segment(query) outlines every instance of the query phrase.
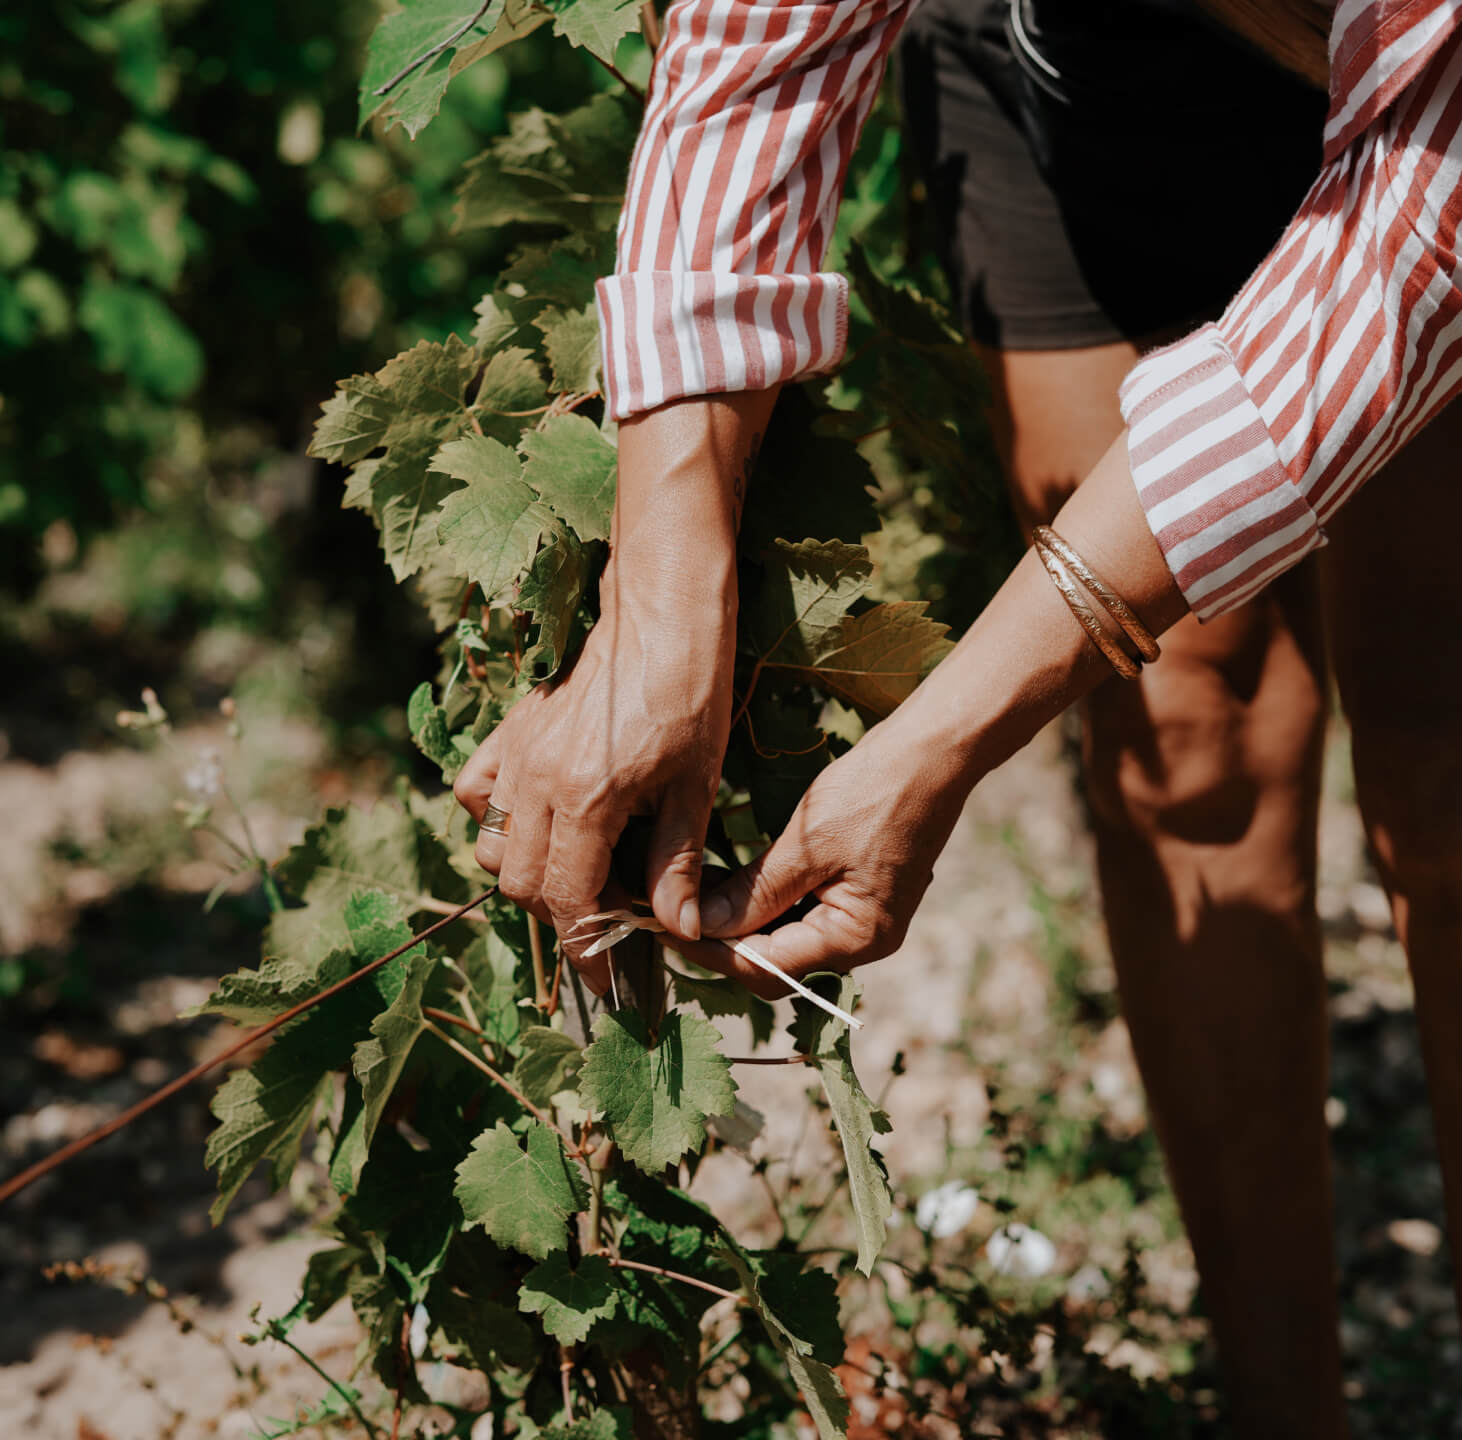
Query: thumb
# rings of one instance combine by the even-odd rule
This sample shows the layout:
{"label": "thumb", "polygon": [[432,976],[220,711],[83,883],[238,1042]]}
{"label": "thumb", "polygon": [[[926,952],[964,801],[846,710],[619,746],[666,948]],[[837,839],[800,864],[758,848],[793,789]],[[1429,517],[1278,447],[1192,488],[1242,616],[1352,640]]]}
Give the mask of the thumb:
{"label": "thumb", "polygon": [[828,878],[815,870],[811,854],[796,831],[787,831],[762,854],[705,899],[703,906],[703,932],[710,937],[738,937],[760,932]]}
{"label": "thumb", "polygon": [[694,779],[678,779],[668,787],[655,821],[646,866],[648,894],[655,917],[675,937],[693,942],[701,938],[699,893],[703,851],[713,798],[712,788]]}

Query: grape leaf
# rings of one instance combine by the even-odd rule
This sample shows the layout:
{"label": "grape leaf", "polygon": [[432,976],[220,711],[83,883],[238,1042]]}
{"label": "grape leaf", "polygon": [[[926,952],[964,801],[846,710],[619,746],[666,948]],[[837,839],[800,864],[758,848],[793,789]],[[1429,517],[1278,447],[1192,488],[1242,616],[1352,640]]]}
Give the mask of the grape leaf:
{"label": "grape leaf", "polygon": [[424,989],[436,966],[436,961],[419,954],[410,964],[401,989],[390,1007],[371,1021],[371,1038],[356,1045],[351,1066],[361,1089],[363,1102],[359,1158],[350,1165],[348,1189],[353,1190],[381,1117],[414,1046],[428,1024],[421,1010]]}
{"label": "grape leaf", "polygon": [[521,1318],[517,1310],[499,1302],[447,1289],[433,1290],[428,1303],[429,1314],[450,1341],[464,1352],[472,1367],[487,1374],[494,1374],[503,1366],[516,1369],[529,1369],[536,1359],[539,1346],[530,1328]]}
{"label": "grape leaf", "polygon": [[536,556],[520,587],[517,602],[519,609],[531,612],[539,629],[533,656],[539,678],[549,678],[557,671],[567,657],[583,596],[590,577],[589,555],[571,531],[561,530]]}
{"label": "grape leaf", "polygon": [[376,448],[385,449],[359,485],[351,484],[349,502],[370,511],[380,531],[383,549],[398,581],[436,559],[437,507],[456,486],[449,477],[428,467],[439,445],[468,429],[470,414],[464,395],[481,368],[477,352],[453,335],[443,344],[424,341],[396,357],[375,374],[348,378],[322,408],[309,453],[347,466],[362,460]]}
{"label": "grape leaf", "polygon": [[597,393],[602,389],[600,339],[596,305],[592,301],[580,309],[566,310],[555,307],[544,308],[532,321],[542,333],[554,380],[552,387],[555,391],[573,393]]}
{"label": "grape leaf", "polygon": [[672,970],[671,977],[676,1004],[695,1003],[709,1019],[732,1014],[749,1017],[754,1043],[764,1045],[771,1037],[775,1021],[775,1011],[772,1005],[736,982],[721,977],[695,976]]}
{"label": "grape leaf", "polygon": [[519,446],[524,458],[522,477],[561,520],[568,524],[582,541],[608,540],[615,498],[617,457],[615,449],[590,420],[578,415],[563,415],[550,420],[543,428],[525,434]]}
{"label": "grape leaf", "polygon": [[495,0],[461,37],[382,96],[374,93],[414,60],[453,35],[476,14],[479,7],[473,0],[417,0],[407,8],[383,19],[372,35],[359,90],[359,124],[363,127],[374,115],[385,114],[389,126],[399,122],[413,140],[437,113],[449,81],[472,64],[548,22],[553,17],[531,5],[520,6]]}
{"label": "grape leaf", "polygon": [[[518,1008],[517,977],[520,966],[520,955],[494,922],[493,928],[474,937],[470,944],[458,957],[459,966],[468,983],[473,1010],[489,1042],[498,1050],[517,1050],[523,1011]],[[524,940],[522,950],[528,949]]]}
{"label": "grape leaf", "polygon": [[482,435],[511,445],[516,443],[526,427],[530,426],[547,406],[549,396],[538,361],[524,347],[510,347],[493,352],[484,370],[474,402],[474,412]]}
{"label": "grape leaf", "polygon": [[764,658],[769,667],[793,670],[857,708],[878,717],[888,715],[913,692],[921,678],[952,648],[946,625],[928,618],[926,602],[888,602],[845,620],[835,635],[802,661],[783,653]]}
{"label": "grape leaf", "polygon": [[617,1307],[613,1270],[603,1256],[585,1256],[574,1270],[566,1254],[558,1251],[528,1272],[519,1289],[519,1309],[540,1315],[544,1331],[562,1344],[569,1345],[583,1341],[596,1322],[612,1315]]}
{"label": "grape leaf", "polygon": [[854,612],[853,607],[865,596],[871,567],[863,547],[809,540],[796,544],[779,541],[767,555],[766,579],[755,600],[748,638],[763,668],[789,673],[836,696],[859,709],[880,716],[888,714],[912,692],[921,677],[948,651],[947,627],[927,618],[924,602],[890,602]]}
{"label": "grape leaf", "polygon": [[586,104],[561,116],[534,109],[511,117],[508,132],[468,164],[458,195],[456,222],[458,229],[495,228],[517,224],[552,225],[581,234],[592,230],[612,231],[617,223],[623,192],[618,183],[606,188],[604,177],[625,175],[639,126],[639,106],[625,95],[597,94]]}
{"label": "grape leaf", "polygon": [[233,1072],[215,1094],[209,1108],[220,1123],[209,1137],[204,1163],[218,1173],[218,1194],[209,1212],[214,1224],[218,1224],[241,1185],[260,1161],[271,1160],[274,1188],[284,1184],[296,1163],[305,1131],[318,1104],[328,1098],[333,1086],[328,1072],[300,1052],[300,1046],[282,1035],[250,1068]]}
{"label": "grape leaf", "polygon": [[445,709],[435,703],[433,687],[430,682],[422,682],[412,693],[408,702],[407,712],[408,726],[414,742],[424,755],[442,769],[444,781],[450,782],[465,760],[461,752],[454,744]]}
{"label": "grape leaf", "polygon": [[808,1345],[811,1358],[834,1367],[844,1359],[845,1340],[840,1321],[836,1278],[826,1270],[808,1267],[805,1255],[763,1250],[747,1254],[749,1266],[755,1271],[761,1300],[777,1317],[786,1330]]}
{"label": "grape leaf", "polygon": [[758,594],[750,631],[753,643],[763,656],[808,657],[836,636],[851,607],[866,594],[872,566],[867,550],[860,545],[808,539],[799,543],[775,540],[766,557],[766,580]]}
{"label": "grape leaf", "polygon": [[613,1407],[609,1409],[600,1409],[565,1426],[550,1427],[538,1432],[538,1440],[631,1440],[632,1430],[629,1411],[621,1407]]}
{"label": "grape leaf", "polygon": [[468,898],[466,881],[452,869],[447,852],[423,822],[385,801],[379,801],[369,810],[353,806],[328,810],[322,822],[307,829],[303,842],[294,846],[275,870],[282,884],[317,912],[342,907],[355,892],[375,887],[397,897],[409,911],[418,909],[422,899],[432,897],[458,904]]}
{"label": "grape leaf", "polygon": [[736,1087],[727,1061],[715,1048],[721,1036],[707,1021],[673,1011],[664,1018],[657,1041],[651,1045],[643,1016],[631,1010],[598,1015],[579,1079],[580,1095],[592,1111],[600,1115],[625,1156],[648,1173],[658,1173],[704,1142],[706,1116],[728,1113],[734,1107]]}
{"label": "grape leaf", "polygon": [[639,0],[547,0],[548,7],[555,12],[555,32],[567,39],[574,45],[586,48],[605,62],[613,63],[619,42],[639,25]]}
{"label": "grape leaf", "polygon": [[[262,1056],[250,1068],[237,1071],[216,1091],[210,1108],[220,1123],[209,1138],[204,1163],[217,1171],[219,1192],[211,1213],[216,1224],[251,1171],[261,1160],[273,1161],[272,1180],[276,1188],[284,1182],[296,1162],[305,1131],[318,1103],[334,1090],[330,1072],[347,1067],[353,1046],[365,1035],[373,1019],[400,994],[408,968],[423,954],[420,949],[408,953],[282,1029]],[[349,969],[383,956],[410,937],[398,901],[377,891],[349,896],[344,915],[356,950]]]}
{"label": "grape leaf", "polygon": [[[740,1279],[742,1287],[762,1321],[768,1335],[787,1367],[816,1428],[819,1440],[845,1440],[850,1408],[840,1381],[834,1370],[814,1356],[814,1343],[794,1333],[762,1294],[755,1268],[746,1255],[733,1245],[729,1245],[724,1253]],[[806,1319],[799,1328],[822,1333],[829,1322],[821,1316],[815,1325]],[[830,1324],[836,1325],[836,1311]]]}
{"label": "grape leaf", "polygon": [[567,1220],[588,1203],[588,1185],[564,1150],[559,1138],[550,1128],[535,1120],[528,1129],[524,1147],[502,1121],[478,1137],[457,1170],[456,1194],[468,1225],[482,1225],[491,1238],[540,1260],[567,1245]]}
{"label": "grape leaf", "polygon": [[442,447],[433,461],[433,467],[467,484],[448,497],[442,507],[439,530],[441,544],[456,567],[480,586],[484,599],[490,603],[521,577],[533,560],[541,537],[553,526],[552,518],[531,487],[521,479],[522,468],[517,456],[498,440],[470,436]]}
{"label": "grape leaf", "polygon": [[521,1037],[522,1051],[513,1073],[513,1078],[519,1089],[540,1107],[546,1107],[558,1092],[572,1088],[582,1062],[583,1053],[578,1045],[564,1033],[543,1025],[533,1025],[523,1031]]}
{"label": "grape leaf", "polygon": [[258,1025],[341,979],[355,967],[351,951],[342,947],[331,949],[319,955],[299,954],[265,960],[258,970],[244,970],[221,977],[215,992],[201,1004],[181,1012],[180,1019],[205,1014],[221,1015],[243,1025]]}
{"label": "grape leaf", "polygon": [[[844,1023],[803,999],[794,1000],[795,1019],[789,1030],[799,1050],[812,1055],[827,1096],[845,1156],[858,1242],[858,1269],[870,1275],[886,1237],[886,1221],[893,1207],[883,1158],[871,1148],[874,1135],[890,1132],[891,1126],[885,1111],[875,1106],[862,1088],[852,1064],[849,1028]],[[847,1011],[854,1009],[861,990],[850,976],[820,975],[806,982]]]}
{"label": "grape leaf", "polygon": [[[491,35],[502,15],[505,0],[494,0],[479,18],[477,0],[406,0],[405,8],[381,20],[371,37],[359,89],[359,123],[362,127],[375,113],[385,110],[391,122],[399,121],[413,139],[436,113],[446,89],[458,45],[472,45]],[[409,65],[473,21],[477,19],[459,40],[408,75],[382,97],[374,93]]]}

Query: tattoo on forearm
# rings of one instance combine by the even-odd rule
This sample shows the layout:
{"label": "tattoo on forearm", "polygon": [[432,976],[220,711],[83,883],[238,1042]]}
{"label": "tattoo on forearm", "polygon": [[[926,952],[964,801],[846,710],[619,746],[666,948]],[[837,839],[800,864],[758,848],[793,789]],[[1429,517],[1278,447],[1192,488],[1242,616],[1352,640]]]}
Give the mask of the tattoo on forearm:
{"label": "tattoo on forearm", "polygon": [[733,477],[733,502],[735,523],[739,526],[753,471],[755,467],[763,437],[762,432],[758,431],[753,435],[741,468]]}

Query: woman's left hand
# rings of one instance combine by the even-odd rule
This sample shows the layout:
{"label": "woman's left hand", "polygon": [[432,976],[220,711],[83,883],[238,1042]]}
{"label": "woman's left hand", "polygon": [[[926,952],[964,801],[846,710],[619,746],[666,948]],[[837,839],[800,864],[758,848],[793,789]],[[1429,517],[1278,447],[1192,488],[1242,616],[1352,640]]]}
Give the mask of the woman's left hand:
{"label": "woman's left hand", "polygon": [[[782,835],[757,859],[702,901],[703,938],[745,938],[758,952],[795,978],[819,970],[843,971],[886,956],[899,947],[932,876],[933,864],[952,832],[969,789],[952,757],[927,741],[902,711],[876,727],[816,778]],[[786,988],[730,950],[703,944],[695,947],[694,959],[737,979],[768,999],[786,993]],[[820,902],[803,918],[762,934],[763,928],[809,894]]]}

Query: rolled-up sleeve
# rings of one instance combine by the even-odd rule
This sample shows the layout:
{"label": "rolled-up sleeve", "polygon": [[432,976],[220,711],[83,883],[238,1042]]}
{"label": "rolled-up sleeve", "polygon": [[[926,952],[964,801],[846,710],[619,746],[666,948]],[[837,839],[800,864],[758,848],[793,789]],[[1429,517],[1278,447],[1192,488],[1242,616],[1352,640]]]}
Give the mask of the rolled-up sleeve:
{"label": "rolled-up sleeve", "polygon": [[1132,471],[1148,522],[1191,609],[1204,619],[1234,608],[1322,543],[1327,520],[1462,388],[1462,280],[1455,241],[1462,214],[1462,43],[1452,6],[1433,6],[1430,14],[1452,22],[1419,58],[1412,32],[1404,85],[1392,96],[1359,101],[1354,90],[1335,96],[1324,167],[1288,230],[1219,322],[1143,359],[1123,384],[1122,399]]}
{"label": "rolled-up sleeve", "polygon": [[878,90],[889,51],[912,4],[903,0],[677,0],[667,11],[644,123],[634,155],[619,229],[616,271],[597,285],[604,373],[609,412],[618,420],[683,396],[761,388],[836,367],[846,347],[847,282],[820,269],[832,232],[847,165]]}

